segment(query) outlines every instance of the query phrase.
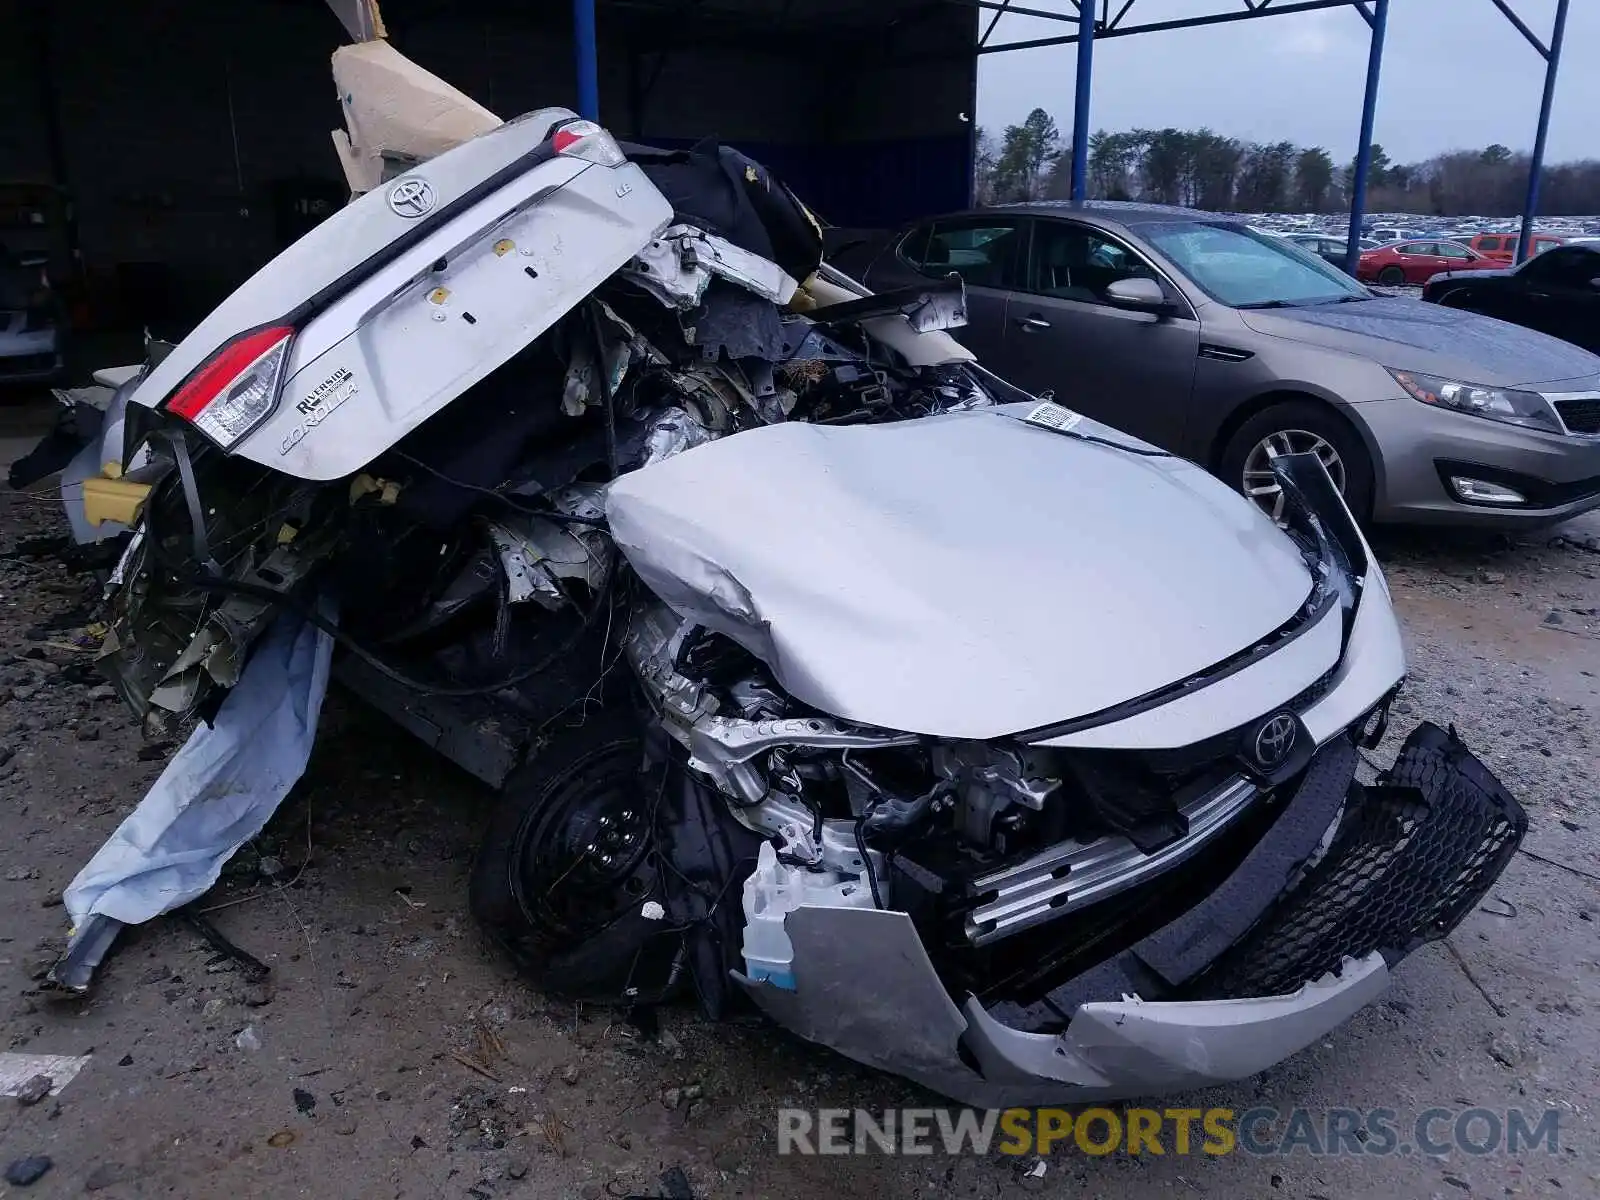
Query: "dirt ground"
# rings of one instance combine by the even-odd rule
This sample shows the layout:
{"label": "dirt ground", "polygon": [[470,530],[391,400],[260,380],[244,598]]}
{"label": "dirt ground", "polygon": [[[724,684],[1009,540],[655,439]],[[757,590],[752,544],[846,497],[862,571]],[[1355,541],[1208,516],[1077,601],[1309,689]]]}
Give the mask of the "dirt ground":
{"label": "dirt ground", "polygon": [[31,541],[62,529],[50,496],[0,496],[0,1031],[0,1051],[93,1056],[74,1082],[37,1105],[0,1098],[0,1163],[46,1154],[52,1169],[18,1196],[435,1198],[658,1196],[803,1198],[1060,1195],[1278,1197],[1593,1196],[1600,1192],[1594,1110],[1599,1092],[1600,797],[1600,519],[1517,539],[1419,534],[1385,536],[1379,545],[1408,634],[1413,675],[1381,762],[1418,719],[1453,722],[1530,809],[1528,849],[1456,935],[1407,959],[1385,998],[1327,1040],[1257,1079],[1163,1102],[1198,1107],[1391,1107],[1405,1117],[1434,1106],[1561,1111],[1557,1152],[1329,1157],[1053,1155],[1046,1164],[1003,1157],[778,1157],[778,1108],[929,1106],[935,1098],[756,1024],[710,1025],[687,1007],[659,1013],[659,1031],[548,999],[523,984],[480,940],[464,908],[465,875],[489,799],[481,788],[336,690],[308,774],[260,840],[240,854],[203,906],[224,936],[272,968],[264,988],[176,918],[127,932],[87,1000],[57,1000],[39,986],[66,933],[61,890],[154,780],[172,747],[145,747],[129,716],[95,680],[82,640],[95,585]]}

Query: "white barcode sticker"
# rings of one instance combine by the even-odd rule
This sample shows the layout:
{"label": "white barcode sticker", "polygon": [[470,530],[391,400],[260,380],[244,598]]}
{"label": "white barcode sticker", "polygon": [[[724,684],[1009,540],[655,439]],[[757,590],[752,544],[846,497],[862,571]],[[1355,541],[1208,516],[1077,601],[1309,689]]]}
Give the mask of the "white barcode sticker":
{"label": "white barcode sticker", "polygon": [[1028,422],[1050,429],[1063,432],[1069,432],[1083,421],[1083,415],[1051,401],[1045,401],[1033,408],[1024,419]]}

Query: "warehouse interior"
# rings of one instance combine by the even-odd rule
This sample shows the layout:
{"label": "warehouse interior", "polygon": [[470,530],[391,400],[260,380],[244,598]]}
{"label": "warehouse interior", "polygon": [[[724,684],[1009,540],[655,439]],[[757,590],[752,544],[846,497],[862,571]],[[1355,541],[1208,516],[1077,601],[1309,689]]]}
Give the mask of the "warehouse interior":
{"label": "warehouse interior", "polygon": [[[329,69],[329,54],[351,38],[326,0],[155,0],[118,6],[0,0],[0,86],[0,186],[42,186],[58,199],[82,294],[77,320],[96,326],[133,323],[177,333],[348,196],[329,135],[342,122]],[[923,0],[596,0],[599,119],[621,137],[676,146],[710,136],[737,146],[777,170],[826,220],[843,225],[882,224],[968,202],[978,14],[971,7]],[[491,0],[382,0],[382,21],[393,46],[505,118],[544,105],[578,106],[572,4]],[[15,204],[9,221],[28,219]]]}

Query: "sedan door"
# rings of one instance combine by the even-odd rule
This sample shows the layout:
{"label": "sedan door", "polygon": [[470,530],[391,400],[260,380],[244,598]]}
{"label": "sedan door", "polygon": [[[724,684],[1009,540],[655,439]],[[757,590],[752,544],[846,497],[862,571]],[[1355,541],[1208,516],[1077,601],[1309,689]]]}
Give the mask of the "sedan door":
{"label": "sedan door", "polygon": [[1600,252],[1577,247],[1566,247],[1548,251],[1527,263],[1516,272],[1517,314],[1506,318],[1595,351],[1600,351]]}
{"label": "sedan door", "polygon": [[1492,260],[1477,254],[1464,245],[1452,242],[1441,242],[1435,247],[1441,259],[1446,263],[1445,270],[1452,271],[1491,269],[1499,269],[1500,265]]}
{"label": "sedan door", "polygon": [[1450,269],[1452,262],[1441,253],[1438,244],[1430,242],[1411,242],[1397,247],[1407,284],[1422,285],[1434,275]]}
{"label": "sedan door", "polygon": [[949,331],[984,363],[1004,376],[1009,292],[1020,280],[1027,221],[1019,217],[999,214],[943,218],[917,226],[875,261],[864,284],[877,293],[943,279],[953,272],[962,278],[966,290],[968,325]]}
{"label": "sedan door", "polygon": [[[1034,221],[1022,286],[1009,303],[1004,366],[1011,381],[1035,393],[1050,391],[1065,405],[1162,446],[1179,446],[1189,410],[1199,345],[1199,323],[1186,301],[1139,253],[1106,231],[1065,219],[1041,218]],[[1155,279],[1168,294],[1169,311],[1159,312],[1118,306],[1106,295],[1111,283],[1133,278]]]}

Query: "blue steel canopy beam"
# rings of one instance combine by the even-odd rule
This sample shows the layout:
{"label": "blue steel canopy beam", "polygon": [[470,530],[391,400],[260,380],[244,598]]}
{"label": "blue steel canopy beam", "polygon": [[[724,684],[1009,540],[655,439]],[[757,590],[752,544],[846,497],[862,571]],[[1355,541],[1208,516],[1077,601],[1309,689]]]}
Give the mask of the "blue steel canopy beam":
{"label": "blue steel canopy beam", "polygon": [[1071,194],[1074,201],[1081,202],[1086,199],[1090,108],[1092,85],[1092,58],[1096,24],[1093,0],[1079,0],[1079,27],[1075,81],[1075,95],[1072,158]]}
{"label": "blue steel canopy beam", "polygon": [[1549,122],[1560,61],[1570,0],[1558,0],[1552,39],[1546,56],[1546,71],[1533,153],[1530,165],[1526,200],[1524,206],[1517,256],[1519,262],[1527,261],[1533,251],[1533,227],[1538,207]]}
{"label": "blue steel canopy beam", "polygon": [[578,105],[578,111],[583,117],[597,121],[599,117],[597,45],[595,13],[595,0],[573,0],[574,26],[574,44]]}
{"label": "blue steel canopy beam", "polygon": [[[1551,57],[1552,49],[1547,47],[1518,16],[1505,0],[1490,0],[1546,61]],[[1559,14],[1558,23],[1564,24]],[[1561,5],[1563,12],[1566,6]]]}
{"label": "blue steel canopy beam", "polygon": [[[1292,3],[1281,3],[1269,9],[1245,9],[1125,27],[1113,24],[1098,31],[1096,36],[1101,39],[1145,33],[1207,26],[1268,17],[1286,16],[1291,14],[1358,6],[1358,0],[1296,0]],[[1080,35],[1072,34],[982,47],[977,50],[980,55],[1077,43]]]}
{"label": "blue steel canopy beam", "polygon": [[1352,184],[1352,200],[1344,269],[1355,277],[1360,251],[1361,224],[1365,213],[1367,185],[1371,164],[1372,142],[1379,82],[1390,0],[1375,0],[1375,8],[1372,15],[1368,65],[1359,140]]}
{"label": "blue steel canopy beam", "polygon": [[1122,21],[1134,4],[1136,0],[1124,0],[1123,4],[1114,17],[1105,23],[1102,31],[1102,37],[1117,29]]}

